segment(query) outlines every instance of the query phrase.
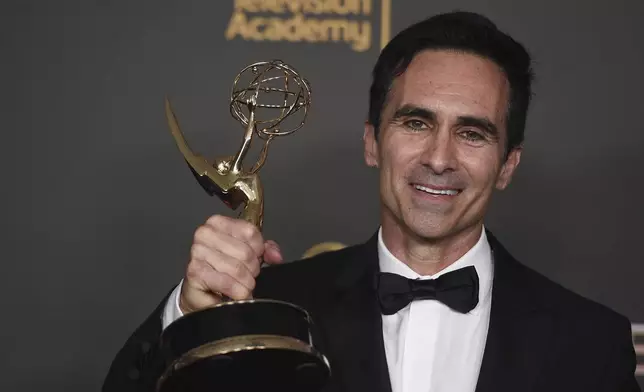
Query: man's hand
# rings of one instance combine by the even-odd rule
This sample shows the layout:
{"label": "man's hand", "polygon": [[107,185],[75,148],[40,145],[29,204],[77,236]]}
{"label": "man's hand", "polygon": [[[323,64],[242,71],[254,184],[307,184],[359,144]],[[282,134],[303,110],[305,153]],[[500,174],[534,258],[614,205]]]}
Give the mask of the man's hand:
{"label": "man's hand", "polygon": [[251,299],[255,286],[255,278],[259,275],[262,262],[270,264],[277,264],[283,261],[279,246],[273,241],[265,241],[261,233],[257,227],[243,220],[231,218],[219,215],[214,215],[195,231],[194,239],[191,251],[191,258],[186,270],[186,274],[182,287],[179,303],[181,311],[185,314],[218,304],[223,300],[222,295],[235,300]]}

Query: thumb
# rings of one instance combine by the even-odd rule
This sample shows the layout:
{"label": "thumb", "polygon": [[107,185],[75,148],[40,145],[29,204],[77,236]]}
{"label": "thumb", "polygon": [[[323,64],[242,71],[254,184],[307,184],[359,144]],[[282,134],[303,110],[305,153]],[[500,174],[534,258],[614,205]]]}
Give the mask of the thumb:
{"label": "thumb", "polygon": [[263,258],[266,263],[271,264],[278,264],[283,262],[283,257],[279,246],[276,242],[271,240],[267,240],[264,245],[264,253]]}

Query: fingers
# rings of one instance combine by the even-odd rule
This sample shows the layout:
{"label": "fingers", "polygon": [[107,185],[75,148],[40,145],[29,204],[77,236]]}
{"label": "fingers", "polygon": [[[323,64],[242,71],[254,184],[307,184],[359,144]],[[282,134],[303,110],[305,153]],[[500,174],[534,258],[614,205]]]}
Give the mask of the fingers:
{"label": "fingers", "polygon": [[[230,268],[240,268],[229,265],[237,263],[246,268],[253,278],[259,274],[260,266],[260,259],[263,252],[256,253],[249,244],[230,235],[222,232],[209,226],[202,226],[196,233],[191,254],[192,258],[206,261],[217,270],[230,270]],[[244,273],[242,270],[233,275],[241,277]],[[229,264],[226,266],[219,267],[218,263]]]}
{"label": "fingers", "polygon": [[[207,270],[201,271],[206,266],[218,273],[226,275],[242,285],[251,292],[255,287],[255,278],[259,273],[259,261],[247,261],[243,259],[239,259],[218,249],[211,249],[202,244],[194,244],[192,248],[192,259],[202,263],[197,263],[198,269],[196,273],[209,274],[205,277],[212,276],[211,271]],[[215,291],[219,291],[223,292],[226,288],[219,288],[222,290],[217,290],[216,285],[217,281],[211,284],[206,280],[209,288],[215,287]],[[236,249],[233,253],[239,252]]]}
{"label": "fingers", "polygon": [[275,241],[269,240],[265,242],[264,251],[264,261],[269,264],[278,264],[283,262],[283,257],[279,245]]}
{"label": "fingers", "polygon": [[208,263],[196,261],[198,262],[191,262],[187,271],[179,301],[179,306],[184,314],[199,310],[219,304],[223,301],[222,294],[235,300],[241,300],[251,298],[251,291],[228,275],[215,271]]}
{"label": "fingers", "polygon": [[214,215],[206,221],[205,226],[208,226],[219,232],[226,234],[243,242],[249,245],[254,252],[259,256],[261,256],[264,250],[264,240],[262,234],[256,226],[248,222],[238,219],[231,218],[219,215]]}
{"label": "fingers", "polygon": [[252,294],[256,284],[255,279],[260,273],[262,260],[272,264],[280,263],[283,259],[278,245],[273,241],[264,241],[262,234],[257,227],[248,222],[219,215],[214,215],[195,231],[193,242],[190,252],[190,261],[187,266],[185,279],[180,298],[180,305],[184,313],[201,309],[218,304],[223,300],[222,295],[235,300],[242,300],[252,298]]}

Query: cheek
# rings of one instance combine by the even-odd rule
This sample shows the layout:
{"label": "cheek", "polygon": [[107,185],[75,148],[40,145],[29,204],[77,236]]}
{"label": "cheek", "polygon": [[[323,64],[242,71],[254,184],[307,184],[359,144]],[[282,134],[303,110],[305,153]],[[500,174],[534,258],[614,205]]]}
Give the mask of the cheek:
{"label": "cheek", "polygon": [[382,151],[381,160],[383,165],[382,168],[390,178],[389,177],[390,182],[396,183],[403,182],[407,175],[409,170],[413,167],[414,160],[422,151],[418,149],[418,143],[416,143],[412,150],[408,144],[403,143],[399,140],[393,140],[393,137]]}
{"label": "cheek", "polygon": [[500,166],[499,160],[496,156],[496,150],[492,152],[488,151],[470,151],[467,153],[461,155],[461,162],[462,166],[467,172],[472,185],[476,188],[482,190],[492,189],[495,186]]}

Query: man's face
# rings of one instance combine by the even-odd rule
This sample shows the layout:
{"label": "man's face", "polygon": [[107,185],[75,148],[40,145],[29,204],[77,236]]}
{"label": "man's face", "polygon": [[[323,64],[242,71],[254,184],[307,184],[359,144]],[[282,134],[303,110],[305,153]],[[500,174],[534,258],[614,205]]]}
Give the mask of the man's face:
{"label": "man's face", "polygon": [[504,189],[508,184],[520,158],[520,150],[515,148],[505,160],[505,149],[507,137],[506,122],[509,94],[509,84],[503,72],[495,63],[474,55],[450,51],[424,51],[417,55],[404,73],[394,81],[383,110],[379,136],[376,142],[373,127],[367,123],[364,137],[366,163],[380,169],[380,190],[383,207],[383,225],[394,226],[423,238],[432,239],[446,238],[464,231],[480,228],[493,188]]}

